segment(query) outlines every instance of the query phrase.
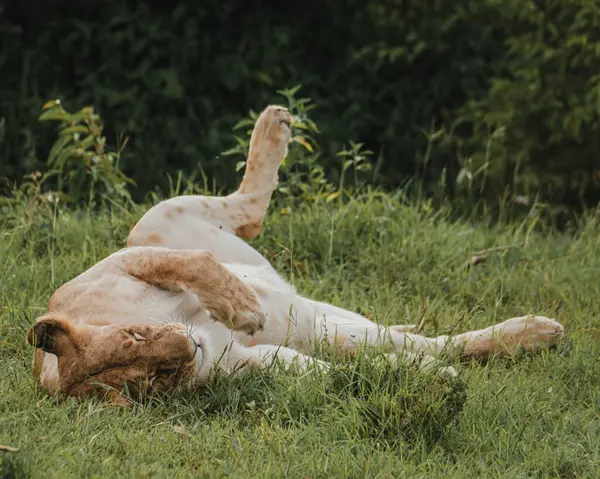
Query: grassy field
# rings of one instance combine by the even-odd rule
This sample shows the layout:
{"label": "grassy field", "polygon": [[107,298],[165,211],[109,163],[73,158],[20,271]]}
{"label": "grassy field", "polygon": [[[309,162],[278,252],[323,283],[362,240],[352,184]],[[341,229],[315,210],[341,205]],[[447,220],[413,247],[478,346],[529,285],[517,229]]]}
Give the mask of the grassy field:
{"label": "grassy field", "polygon": [[[480,226],[448,221],[444,213],[405,204],[387,195],[370,194],[340,206],[305,206],[282,216],[277,208],[268,218],[262,237],[253,242],[301,292],[360,312],[388,324],[415,323],[424,316],[426,334],[457,332],[481,327],[515,316],[533,312],[556,318],[566,326],[566,340],[555,350],[514,360],[496,359],[489,362],[458,364],[460,378],[450,383],[405,368],[376,367],[367,357],[336,365],[332,374],[299,377],[281,373],[220,380],[209,390],[165,398],[123,411],[99,402],[56,401],[38,389],[32,377],[32,349],[24,343],[25,332],[45,307],[53,289],[122,246],[128,231],[143,210],[109,213],[63,212],[56,219],[6,213],[0,236],[0,444],[19,449],[15,452],[0,452],[0,477],[299,477],[600,477],[600,286],[599,224],[592,216],[565,234],[534,227],[533,219],[513,226]],[[466,270],[463,265],[478,250],[501,247],[487,252],[488,261]]]}

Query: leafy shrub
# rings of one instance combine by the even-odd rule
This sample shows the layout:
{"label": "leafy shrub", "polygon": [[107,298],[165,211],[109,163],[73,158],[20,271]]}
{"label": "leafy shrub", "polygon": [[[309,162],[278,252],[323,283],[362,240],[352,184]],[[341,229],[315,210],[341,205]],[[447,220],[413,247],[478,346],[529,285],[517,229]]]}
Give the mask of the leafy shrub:
{"label": "leafy shrub", "polygon": [[[497,35],[499,30],[506,31],[502,55],[489,61],[495,73],[488,78],[488,88],[485,96],[469,99],[460,107],[454,127],[453,143],[459,156],[461,171],[468,174],[469,180],[458,184],[459,189],[469,187],[493,197],[503,196],[507,187],[515,195],[526,195],[531,203],[536,195],[546,200],[573,203],[598,200],[597,189],[600,184],[600,150],[598,140],[600,129],[600,77],[595,66],[600,60],[600,10],[595,2],[558,1],[554,0],[526,4],[516,1],[490,1],[471,4],[472,15],[487,19],[495,25],[490,34]],[[455,135],[461,128],[467,128],[468,134]]]}
{"label": "leafy shrub", "polygon": [[77,203],[83,201],[94,202],[97,198],[119,203],[132,199],[126,185],[134,183],[119,169],[119,157],[125,143],[115,152],[106,151],[106,138],[102,136],[103,126],[99,116],[92,107],[85,107],[73,114],[66,111],[59,100],[47,102],[44,106],[39,121],[55,121],[59,123],[59,136],[49,153],[47,164],[50,169],[45,179],[55,177],[58,191],[62,193],[66,190],[68,194],[61,194],[62,198]]}
{"label": "leafy shrub", "polygon": [[188,173],[201,169],[225,188],[235,187],[234,165],[218,154],[230,144],[229,128],[248,110],[257,111],[275,99],[275,90],[299,84],[318,107],[311,114],[320,128],[321,164],[329,181],[339,185],[344,161],[336,155],[351,137],[373,153],[371,160],[386,187],[398,187],[417,174],[424,193],[492,202],[509,202],[518,197],[576,205],[582,200],[592,203],[598,200],[599,78],[596,69],[600,53],[600,13],[595,2],[547,0],[524,5],[516,0],[468,0],[464,2],[346,2],[327,0],[319,4],[321,22],[302,4],[275,4],[264,10],[242,0],[196,2],[181,1],[174,8],[156,0],[129,2],[12,2],[0,22],[0,42],[12,46],[0,54],[0,68],[4,73],[0,89],[1,116],[5,132],[0,148],[0,174],[16,178],[39,167],[51,141],[33,122],[45,98],[69,98],[74,105],[94,104],[112,127],[106,136],[111,139],[124,132],[131,138],[121,162],[125,173],[139,181],[138,199],[157,185],[165,191],[167,174],[182,169]]}
{"label": "leafy shrub", "polygon": [[65,110],[59,100],[46,102],[39,121],[57,121],[59,125],[59,135],[48,155],[47,168],[44,172],[36,171],[25,176],[21,183],[13,185],[8,196],[0,196],[0,226],[9,226],[20,232],[20,243],[23,245],[30,241],[37,242],[40,231],[46,232],[52,237],[56,220],[63,205],[74,206],[86,205],[92,208],[103,205],[115,206],[122,213],[128,213],[134,204],[129,191],[129,185],[134,183],[120,170],[119,163],[120,151],[111,152],[106,150],[106,139],[102,134],[103,127],[101,119],[92,107],[85,107],[76,113],[72,114]]}

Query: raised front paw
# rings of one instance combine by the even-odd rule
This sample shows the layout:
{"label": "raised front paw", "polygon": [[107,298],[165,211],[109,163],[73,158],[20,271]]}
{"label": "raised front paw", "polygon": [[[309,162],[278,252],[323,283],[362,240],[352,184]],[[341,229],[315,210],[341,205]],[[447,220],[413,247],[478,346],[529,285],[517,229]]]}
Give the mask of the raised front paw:
{"label": "raised front paw", "polygon": [[284,146],[288,144],[291,138],[291,133],[292,117],[286,108],[278,106],[269,106],[264,111],[261,116],[264,115],[264,120],[267,125],[266,129],[266,133],[272,143],[278,146]]}

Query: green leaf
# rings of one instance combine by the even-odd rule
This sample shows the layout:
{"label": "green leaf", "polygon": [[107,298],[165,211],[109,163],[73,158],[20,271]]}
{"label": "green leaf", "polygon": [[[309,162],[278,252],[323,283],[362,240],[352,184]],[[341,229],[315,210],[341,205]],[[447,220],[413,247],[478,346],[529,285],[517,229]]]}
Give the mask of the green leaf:
{"label": "green leaf", "polygon": [[60,137],[59,138],[52,147],[47,160],[47,164],[52,167],[56,165],[56,161],[59,155],[65,146],[71,142],[72,138],[68,136]]}
{"label": "green leaf", "polygon": [[43,112],[38,118],[39,122],[50,121],[71,121],[71,115],[66,112],[62,107],[57,107]]}
{"label": "green leaf", "polygon": [[292,138],[292,142],[298,143],[304,147],[305,149],[311,153],[314,151],[312,146],[304,137],[300,136],[295,136]]}
{"label": "green leaf", "polygon": [[341,193],[341,191],[336,191],[336,192],[329,194],[326,199],[326,203],[329,203],[339,197]]}
{"label": "green leaf", "polygon": [[243,119],[239,121],[234,125],[233,129],[234,131],[243,128],[250,126],[248,127],[253,127],[255,123],[256,122],[251,119],[247,118],[248,119]]}
{"label": "green leaf", "polygon": [[44,111],[55,107],[60,106],[61,102],[60,99],[57,99],[46,102],[42,107],[42,111]]}
{"label": "green leaf", "polygon": [[178,72],[174,69],[164,69],[157,72],[162,81],[163,85],[163,92],[164,96],[171,99],[178,100],[183,98],[183,89],[180,82]]}
{"label": "green leaf", "polygon": [[241,152],[239,146],[237,146],[232,148],[231,148],[221,153],[221,156],[230,156],[240,154],[242,154],[242,150]]}
{"label": "green leaf", "polygon": [[68,136],[77,134],[82,135],[86,135],[90,132],[89,131],[88,127],[84,126],[70,126],[66,128],[65,128],[60,131],[60,135],[63,136]]}

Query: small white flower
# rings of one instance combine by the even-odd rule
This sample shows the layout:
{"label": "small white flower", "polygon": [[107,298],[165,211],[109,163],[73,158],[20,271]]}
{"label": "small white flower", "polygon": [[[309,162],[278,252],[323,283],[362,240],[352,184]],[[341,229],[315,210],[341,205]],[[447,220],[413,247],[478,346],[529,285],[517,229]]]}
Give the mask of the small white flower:
{"label": "small white flower", "polygon": [[53,193],[49,193],[47,194],[46,195],[46,200],[50,203],[54,204],[58,204],[60,198]]}

